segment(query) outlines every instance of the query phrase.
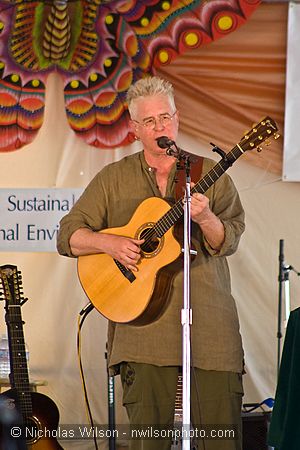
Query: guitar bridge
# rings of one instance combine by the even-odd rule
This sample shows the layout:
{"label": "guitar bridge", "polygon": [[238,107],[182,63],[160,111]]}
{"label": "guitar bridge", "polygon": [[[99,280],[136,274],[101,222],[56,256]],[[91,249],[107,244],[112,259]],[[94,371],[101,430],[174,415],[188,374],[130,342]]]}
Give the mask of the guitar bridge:
{"label": "guitar bridge", "polygon": [[118,261],[115,258],[114,261],[121,272],[131,283],[135,281],[136,278],[134,274],[131,270],[128,269]]}

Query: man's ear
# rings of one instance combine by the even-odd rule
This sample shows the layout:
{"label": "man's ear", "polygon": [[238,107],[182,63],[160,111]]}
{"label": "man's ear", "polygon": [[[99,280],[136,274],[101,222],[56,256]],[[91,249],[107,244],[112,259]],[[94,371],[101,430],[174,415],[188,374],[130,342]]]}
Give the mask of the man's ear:
{"label": "man's ear", "polygon": [[131,118],[129,121],[129,128],[130,132],[134,135],[137,140],[139,139],[139,136],[137,134],[137,125]]}

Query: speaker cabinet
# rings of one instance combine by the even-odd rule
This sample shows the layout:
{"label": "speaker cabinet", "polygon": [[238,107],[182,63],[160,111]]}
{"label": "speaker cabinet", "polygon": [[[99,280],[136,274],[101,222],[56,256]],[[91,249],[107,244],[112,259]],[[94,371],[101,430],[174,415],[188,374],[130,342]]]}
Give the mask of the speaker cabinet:
{"label": "speaker cabinet", "polygon": [[242,413],[243,439],[243,450],[269,450],[273,447],[268,447],[267,442],[267,438],[269,425],[271,418],[271,412],[254,412],[250,413]]}

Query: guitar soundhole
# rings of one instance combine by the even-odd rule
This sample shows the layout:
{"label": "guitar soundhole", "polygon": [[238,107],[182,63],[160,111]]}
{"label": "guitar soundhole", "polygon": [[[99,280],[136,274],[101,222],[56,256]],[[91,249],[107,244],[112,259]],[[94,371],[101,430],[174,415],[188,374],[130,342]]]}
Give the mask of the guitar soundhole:
{"label": "guitar soundhole", "polygon": [[139,230],[138,237],[140,239],[145,239],[145,241],[141,246],[142,253],[145,258],[149,258],[157,255],[161,248],[163,243],[163,238],[158,238],[153,228],[152,224],[147,224],[145,227],[145,225]]}
{"label": "guitar soundhole", "polygon": [[41,434],[41,424],[39,420],[35,417],[27,417],[26,420],[25,427],[24,425],[25,430],[25,434],[26,442],[27,444],[31,445],[35,443],[42,437]]}

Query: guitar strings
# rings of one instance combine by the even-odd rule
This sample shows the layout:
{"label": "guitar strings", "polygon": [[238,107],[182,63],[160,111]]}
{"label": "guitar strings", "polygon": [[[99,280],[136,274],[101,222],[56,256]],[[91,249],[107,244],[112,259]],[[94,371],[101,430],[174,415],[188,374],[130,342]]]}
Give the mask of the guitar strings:
{"label": "guitar strings", "polygon": [[[180,218],[183,213],[183,203],[184,199],[182,198],[176,202],[174,206],[169,209],[155,224],[154,226],[147,231],[143,237],[145,240],[144,244],[150,244],[154,237],[162,237],[169,228]],[[205,192],[225,171],[228,167],[222,167],[219,162],[200,180],[197,183],[191,190],[191,194],[198,192]],[[221,171],[217,171],[220,167]],[[214,177],[212,176],[214,173]]]}
{"label": "guitar strings", "polygon": [[[213,184],[245,151],[240,145],[235,145],[233,149],[224,156],[202,179],[198,181],[196,185],[191,190],[191,195],[195,192],[205,193]],[[183,198],[182,198],[172,207],[155,223],[153,227],[148,229],[144,235],[140,235],[145,241],[141,248],[145,244],[149,244],[153,242],[153,238],[160,238],[170,229],[181,216],[183,212]],[[263,139],[262,136],[259,136],[261,143]],[[266,120],[268,124],[270,122]]]}

